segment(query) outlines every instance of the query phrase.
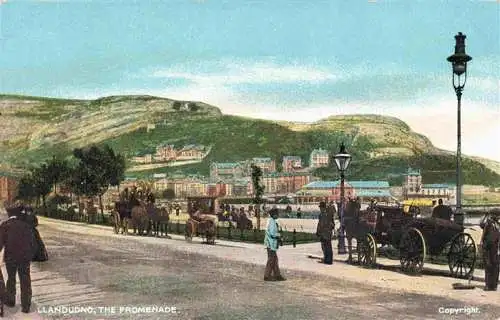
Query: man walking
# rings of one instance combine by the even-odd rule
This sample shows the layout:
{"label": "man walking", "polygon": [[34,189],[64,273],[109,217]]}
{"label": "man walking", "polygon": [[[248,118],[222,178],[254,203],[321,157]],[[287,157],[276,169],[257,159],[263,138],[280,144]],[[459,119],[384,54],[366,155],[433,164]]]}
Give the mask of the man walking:
{"label": "man walking", "polygon": [[286,280],[281,274],[278,262],[277,251],[281,242],[279,231],[279,227],[277,222],[278,214],[278,208],[272,208],[269,212],[270,216],[266,230],[265,238],[264,243],[266,247],[267,251],[268,258],[265,270],[264,281],[282,281]]}
{"label": "man walking", "polygon": [[490,217],[485,220],[487,221],[482,221],[480,225],[483,230],[482,238],[481,241],[483,253],[483,257],[485,268],[485,291],[496,291],[498,286],[499,276],[500,254],[500,226],[499,219],[500,211],[495,210],[490,213]]}
{"label": "man walking", "polygon": [[22,215],[25,214],[19,210],[13,208],[13,210],[8,210],[8,214],[9,218],[0,225],[0,250],[4,248],[4,259],[8,276],[6,287],[6,299],[5,304],[10,307],[15,307],[16,287],[16,274],[19,274],[21,294],[21,304],[23,313],[29,313],[30,311],[32,293],[30,273],[30,264],[33,258],[33,238],[32,227]]}
{"label": "man walking", "polygon": [[332,233],[335,226],[334,219],[334,206],[327,207],[325,202],[320,202],[319,209],[320,207],[320,213],[317,228],[316,234],[320,239],[322,249],[324,257],[324,259],[320,262],[331,265],[333,262],[332,239]]}

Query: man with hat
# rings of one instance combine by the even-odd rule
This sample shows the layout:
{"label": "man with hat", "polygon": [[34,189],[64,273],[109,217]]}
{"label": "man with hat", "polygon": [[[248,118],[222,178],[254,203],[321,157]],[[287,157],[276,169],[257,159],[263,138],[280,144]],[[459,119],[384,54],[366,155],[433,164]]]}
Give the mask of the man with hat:
{"label": "man with hat", "polygon": [[331,265],[333,262],[332,239],[332,234],[335,227],[334,218],[334,210],[330,209],[329,211],[325,202],[320,202],[319,209],[320,207],[320,213],[317,228],[316,234],[320,239],[322,249],[324,258],[321,262]]}
{"label": "man with hat", "polygon": [[268,256],[268,260],[266,265],[264,279],[266,281],[282,281],[286,280],[281,274],[279,267],[277,253],[281,240],[279,232],[279,227],[277,222],[278,214],[278,209],[274,206],[269,212],[270,217],[268,220],[268,222],[265,235],[264,244],[266,247]]}
{"label": "man with hat", "polygon": [[443,199],[438,199],[438,205],[433,209],[432,213],[432,217],[446,220],[450,221],[453,213],[452,209],[448,206],[443,204]]}
{"label": "man with hat", "polygon": [[4,259],[8,276],[6,284],[6,291],[5,304],[10,307],[15,307],[16,289],[16,275],[19,274],[21,297],[21,305],[23,313],[30,313],[32,293],[30,273],[30,264],[34,255],[34,250],[32,226],[26,220],[26,214],[24,206],[7,209],[9,218],[0,225],[0,251],[4,248]]}
{"label": "man with hat", "polygon": [[497,289],[499,278],[500,252],[500,224],[499,222],[500,210],[494,209],[486,220],[483,220],[480,225],[483,228],[483,232],[481,241],[483,253],[483,259],[485,267],[485,291],[496,291]]}

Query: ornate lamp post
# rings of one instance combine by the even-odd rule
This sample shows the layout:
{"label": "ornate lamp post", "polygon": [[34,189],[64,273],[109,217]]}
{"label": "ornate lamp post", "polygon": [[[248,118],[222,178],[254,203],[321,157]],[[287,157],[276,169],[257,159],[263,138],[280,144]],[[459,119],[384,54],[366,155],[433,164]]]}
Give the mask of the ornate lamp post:
{"label": "ornate lamp post", "polygon": [[344,181],[345,177],[344,174],[348,167],[351,161],[351,155],[347,153],[343,142],[340,147],[340,152],[334,156],[334,158],[337,168],[340,172],[340,178],[341,176],[340,184],[341,182],[340,188],[341,188],[339,212],[340,222],[340,232],[338,242],[338,254],[346,254],[345,241],[344,211],[345,202],[344,200],[345,192]]}
{"label": "ornate lamp post", "polygon": [[452,83],[456,93],[458,105],[457,106],[457,146],[456,169],[456,208],[454,216],[454,221],[459,224],[463,224],[464,220],[464,215],[462,209],[461,192],[462,194],[461,175],[461,97],[467,78],[467,62],[471,61],[473,58],[466,54],[465,49],[465,42],[466,36],[460,32],[455,37],[456,42],[455,49],[455,53],[447,58],[447,61],[451,62],[452,66]]}

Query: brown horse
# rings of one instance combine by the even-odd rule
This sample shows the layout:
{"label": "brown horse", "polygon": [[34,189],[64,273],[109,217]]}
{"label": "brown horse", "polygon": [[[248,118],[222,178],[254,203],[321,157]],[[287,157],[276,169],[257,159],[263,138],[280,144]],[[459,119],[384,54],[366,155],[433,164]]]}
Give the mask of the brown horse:
{"label": "brown horse", "polygon": [[150,221],[149,230],[148,234],[152,234],[158,236],[162,236],[162,234],[169,238],[168,234],[167,234],[170,212],[166,207],[162,207],[158,208],[150,204],[147,208],[149,216]]}
{"label": "brown horse", "polygon": [[[345,236],[347,240],[348,250],[348,257],[347,262],[352,264],[352,239],[356,238],[357,228],[359,226],[360,212],[360,208],[359,203],[355,200],[349,200],[345,206],[344,213],[343,225],[345,233]],[[342,220],[341,223],[342,226]]]}
{"label": "brown horse", "polygon": [[146,207],[142,204],[138,205],[136,205],[132,207],[131,216],[132,228],[133,226],[135,232],[136,230],[138,235],[144,235],[147,230],[149,219],[148,213]]}
{"label": "brown horse", "polygon": [[112,213],[112,220],[114,223],[114,229],[115,233],[119,233],[121,229],[122,234],[128,235],[128,226],[131,219],[131,215],[129,207],[127,202],[120,201],[115,202],[115,207]]}
{"label": "brown horse", "polygon": [[187,241],[192,241],[193,236],[201,235],[202,239],[203,237],[207,243],[215,244],[216,227],[216,223],[215,217],[211,217],[208,215],[193,215],[186,223],[185,237]]}

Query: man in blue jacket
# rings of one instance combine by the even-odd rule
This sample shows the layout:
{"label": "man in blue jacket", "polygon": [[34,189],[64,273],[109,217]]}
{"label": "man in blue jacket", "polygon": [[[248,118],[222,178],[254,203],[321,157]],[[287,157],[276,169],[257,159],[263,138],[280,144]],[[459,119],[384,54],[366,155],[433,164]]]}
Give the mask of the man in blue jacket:
{"label": "man in blue jacket", "polygon": [[278,214],[278,208],[274,208],[269,211],[270,218],[267,225],[264,243],[266,247],[268,256],[268,260],[266,266],[264,278],[265,281],[282,281],[286,280],[281,274],[278,262],[277,251],[281,242],[279,231],[279,227],[277,222]]}

